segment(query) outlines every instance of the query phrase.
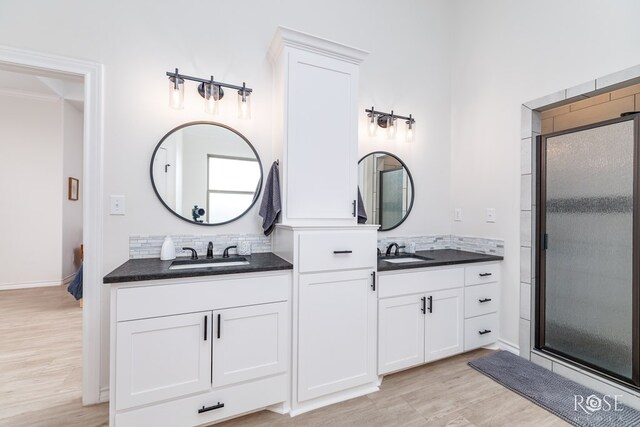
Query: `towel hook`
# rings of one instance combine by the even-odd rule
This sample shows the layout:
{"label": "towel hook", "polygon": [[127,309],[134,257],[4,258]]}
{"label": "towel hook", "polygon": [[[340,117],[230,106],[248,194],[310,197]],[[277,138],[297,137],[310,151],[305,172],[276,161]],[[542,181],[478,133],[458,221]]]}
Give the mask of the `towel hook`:
{"label": "towel hook", "polygon": [[276,159],[275,163],[277,163],[275,164],[279,166],[280,162],[279,164],[279,159]]}

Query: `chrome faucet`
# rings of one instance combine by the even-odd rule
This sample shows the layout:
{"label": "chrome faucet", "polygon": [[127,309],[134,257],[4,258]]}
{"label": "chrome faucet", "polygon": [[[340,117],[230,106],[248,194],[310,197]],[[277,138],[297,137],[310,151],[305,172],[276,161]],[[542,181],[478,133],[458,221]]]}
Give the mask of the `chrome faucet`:
{"label": "chrome faucet", "polygon": [[222,258],[228,258],[230,257],[229,252],[230,249],[233,249],[238,247],[235,245],[231,246],[230,246],[224,249]]}
{"label": "chrome faucet", "polygon": [[198,256],[196,250],[190,247],[183,247],[182,250],[185,251],[191,251],[191,259],[193,260],[197,260],[198,258]]}

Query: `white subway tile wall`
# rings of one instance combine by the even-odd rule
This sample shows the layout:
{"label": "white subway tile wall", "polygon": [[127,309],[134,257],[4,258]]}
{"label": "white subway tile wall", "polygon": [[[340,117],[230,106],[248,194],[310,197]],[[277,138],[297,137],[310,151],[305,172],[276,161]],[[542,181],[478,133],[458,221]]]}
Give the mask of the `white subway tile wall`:
{"label": "white subway tile wall", "polygon": [[[252,253],[258,253],[271,252],[271,238],[260,234],[230,234],[228,235],[172,235],[171,237],[176,248],[176,252],[177,256],[185,256],[189,253],[181,250],[184,247],[190,247],[195,249],[199,255],[206,255],[208,243],[213,241],[213,251],[214,255],[221,255],[226,247],[239,244],[237,242],[246,241],[250,242]],[[152,258],[159,258],[161,247],[165,237],[163,234],[162,236],[130,236],[129,241],[129,255],[130,259]]]}

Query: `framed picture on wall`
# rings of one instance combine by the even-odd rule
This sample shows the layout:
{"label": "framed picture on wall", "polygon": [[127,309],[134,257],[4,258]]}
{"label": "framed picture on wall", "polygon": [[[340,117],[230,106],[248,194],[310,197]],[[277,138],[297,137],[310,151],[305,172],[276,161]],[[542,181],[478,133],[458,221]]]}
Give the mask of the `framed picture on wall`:
{"label": "framed picture on wall", "polygon": [[79,180],[75,178],[69,176],[68,181],[68,199],[73,201],[77,201],[79,197]]}

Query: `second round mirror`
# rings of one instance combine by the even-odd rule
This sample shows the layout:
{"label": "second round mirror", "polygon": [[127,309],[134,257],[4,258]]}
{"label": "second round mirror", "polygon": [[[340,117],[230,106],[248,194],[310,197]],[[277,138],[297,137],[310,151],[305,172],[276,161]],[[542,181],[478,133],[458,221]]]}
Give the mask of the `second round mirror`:
{"label": "second round mirror", "polygon": [[390,153],[382,151],[378,151],[367,154],[358,162],[358,183],[367,217],[367,224],[380,224],[380,231],[386,231],[398,227],[408,216],[412,208],[414,197],[414,188],[412,176],[404,163],[396,156]]}

